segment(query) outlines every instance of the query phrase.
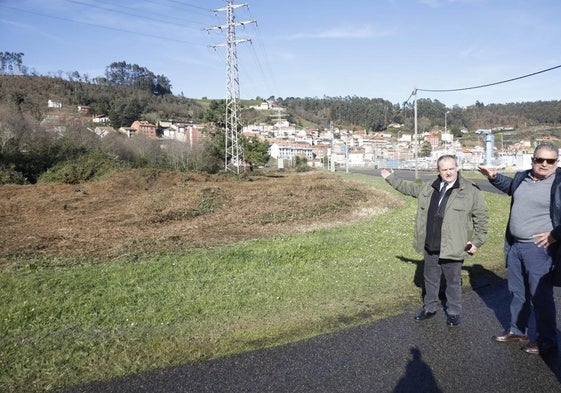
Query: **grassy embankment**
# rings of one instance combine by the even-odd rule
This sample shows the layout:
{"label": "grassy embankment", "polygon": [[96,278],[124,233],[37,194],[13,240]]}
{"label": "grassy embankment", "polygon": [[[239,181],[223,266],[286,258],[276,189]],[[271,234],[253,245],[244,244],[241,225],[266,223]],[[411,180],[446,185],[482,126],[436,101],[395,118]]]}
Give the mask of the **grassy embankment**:
{"label": "grassy embankment", "polygon": [[[411,249],[415,199],[403,197],[403,207],[350,225],[269,239],[246,241],[229,246],[145,256],[135,260],[76,266],[69,260],[34,261],[0,270],[0,344],[0,390],[7,392],[56,390],[61,387],[190,362],[195,362],[289,342],[371,321],[418,307],[420,303],[420,257]],[[474,264],[496,272],[502,270],[502,239],[509,201],[506,196],[485,193],[489,209],[491,226],[489,241],[474,258],[465,264],[464,285],[469,286]],[[381,178],[338,174],[394,193]]]}

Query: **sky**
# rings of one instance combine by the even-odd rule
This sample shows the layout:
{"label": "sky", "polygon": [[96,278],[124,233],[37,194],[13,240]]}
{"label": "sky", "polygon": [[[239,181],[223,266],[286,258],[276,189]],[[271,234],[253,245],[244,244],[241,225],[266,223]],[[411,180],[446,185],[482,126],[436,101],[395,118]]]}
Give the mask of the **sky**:
{"label": "sky", "polygon": [[[250,0],[231,2],[234,18],[240,99],[277,97],[350,97],[381,98],[400,105],[415,98],[437,100],[449,107],[483,104],[561,100],[561,0]],[[39,75],[64,76],[76,71],[91,78],[104,76],[107,65],[122,61],[143,67],[170,80],[174,94],[192,98],[227,99],[227,28],[217,29],[227,25],[226,0],[0,0],[0,52],[23,52],[23,64]]]}

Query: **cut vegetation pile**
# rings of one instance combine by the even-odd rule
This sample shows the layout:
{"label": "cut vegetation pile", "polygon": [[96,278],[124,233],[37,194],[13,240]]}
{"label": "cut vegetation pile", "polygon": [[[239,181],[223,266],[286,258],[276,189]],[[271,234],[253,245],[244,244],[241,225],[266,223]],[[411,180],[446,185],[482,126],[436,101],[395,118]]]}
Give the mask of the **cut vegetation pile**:
{"label": "cut vegetation pile", "polygon": [[313,173],[271,173],[267,175],[255,175],[243,180],[203,175],[189,175],[152,171],[126,171],[103,180],[89,182],[78,186],[62,184],[8,185],[0,187],[0,258],[54,256],[93,259],[108,259],[130,254],[222,245],[244,240],[318,229],[355,221],[359,218],[397,206],[402,202],[386,192],[374,189],[359,183],[349,183],[329,174]]}

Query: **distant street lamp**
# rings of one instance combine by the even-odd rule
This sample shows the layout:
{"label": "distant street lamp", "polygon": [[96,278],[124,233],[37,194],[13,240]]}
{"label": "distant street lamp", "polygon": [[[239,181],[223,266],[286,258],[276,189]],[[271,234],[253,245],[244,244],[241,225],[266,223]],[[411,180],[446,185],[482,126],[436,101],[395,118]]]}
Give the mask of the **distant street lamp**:
{"label": "distant street lamp", "polygon": [[[445,127],[444,134],[446,135],[445,148],[448,149],[446,146],[447,146],[447,142],[449,137],[448,138],[447,129],[447,115],[449,112],[450,111],[446,111],[445,114]],[[447,154],[449,153],[447,152],[446,152]]]}
{"label": "distant street lamp", "polygon": [[397,135],[397,141],[396,145],[397,153],[397,169],[401,168],[400,167],[400,153],[399,144],[400,134],[402,132],[398,130]]}

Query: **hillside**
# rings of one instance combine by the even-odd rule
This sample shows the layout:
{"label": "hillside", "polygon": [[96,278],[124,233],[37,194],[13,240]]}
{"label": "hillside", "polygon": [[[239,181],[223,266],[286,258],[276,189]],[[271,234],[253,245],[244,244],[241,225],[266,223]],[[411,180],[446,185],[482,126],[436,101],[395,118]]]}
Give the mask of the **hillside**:
{"label": "hillside", "polygon": [[[122,121],[128,116],[133,116],[136,121],[141,114],[144,119],[153,121],[160,119],[194,120],[199,121],[203,118],[205,109],[194,100],[169,94],[165,95],[155,95],[142,90],[126,86],[111,86],[64,80],[65,79],[37,76],[0,75],[0,109],[16,105],[21,112],[32,116],[39,121],[43,119],[45,113],[49,111],[47,104],[48,100],[61,102],[64,108],[70,108],[74,109],[78,106],[89,106],[90,114],[105,115],[112,115],[115,123]],[[121,126],[121,123],[112,125],[117,128]],[[131,126],[127,119],[124,125]]]}
{"label": "hillside", "polygon": [[[161,119],[190,120],[200,122],[204,121],[212,99],[193,99],[169,94],[155,95],[148,91],[126,86],[112,86],[81,82],[42,76],[0,75],[0,108],[15,105],[23,112],[41,120],[47,110],[48,99],[60,101],[66,106],[89,106],[91,113],[110,115],[114,127],[129,126],[131,118],[148,120],[154,122]],[[327,97],[321,98],[269,97],[276,106],[284,109],[283,117],[299,126],[328,128],[330,124],[351,128],[362,128],[370,132],[385,130],[389,124],[396,122],[404,124],[410,130],[413,126],[413,109],[411,103],[404,105],[395,104],[381,98],[352,97]],[[530,127],[557,126],[561,125],[561,101],[522,102],[505,104],[482,103],[478,102],[465,108],[456,107],[448,108],[437,100],[423,98],[418,100],[419,131],[434,127],[444,128],[445,115],[447,111],[447,128],[459,137],[461,129],[495,128],[503,127],[526,130]],[[258,97],[252,100],[241,100],[242,118],[245,124],[256,122],[274,123],[277,117],[266,111],[257,111],[249,107],[262,103],[262,99]]]}

